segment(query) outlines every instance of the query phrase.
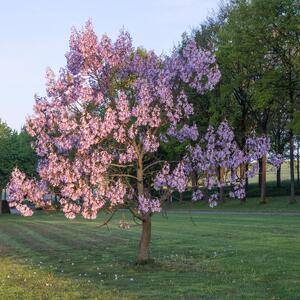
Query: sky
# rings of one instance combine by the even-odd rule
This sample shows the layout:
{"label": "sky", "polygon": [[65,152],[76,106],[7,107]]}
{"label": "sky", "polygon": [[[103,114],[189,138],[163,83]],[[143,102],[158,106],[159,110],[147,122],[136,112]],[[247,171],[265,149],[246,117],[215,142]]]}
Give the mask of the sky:
{"label": "sky", "polygon": [[73,26],[80,29],[91,18],[95,31],[99,37],[106,32],[114,40],[121,29],[125,28],[132,36],[134,46],[142,46],[147,49],[155,50],[158,54],[163,53],[168,54],[180,40],[183,32],[189,32],[203,22],[212,11],[217,9],[219,0],[114,0],[107,1],[100,0],[13,0],[0,0],[0,119],[8,124],[12,128],[18,130],[24,125],[26,116],[31,115],[34,102],[34,94],[45,95],[45,71],[48,66],[56,72],[66,64],[65,54],[68,50],[70,31]]}

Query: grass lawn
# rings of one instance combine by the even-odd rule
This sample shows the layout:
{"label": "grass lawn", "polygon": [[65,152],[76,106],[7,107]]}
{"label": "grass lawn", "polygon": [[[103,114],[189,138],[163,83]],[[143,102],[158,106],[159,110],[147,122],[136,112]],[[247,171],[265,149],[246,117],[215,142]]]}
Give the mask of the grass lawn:
{"label": "grass lawn", "polygon": [[[101,220],[89,221],[79,218],[71,221],[65,219],[60,213],[38,213],[29,218],[6,215],[0,217],[0,299],[290,299],[300,299],[300,263],[299,259],[300,247],[300,216],[295,216],[227,215],[193,215],[192,220],[188,215],[172,211],[167,218],[160,215],[153,216],[152,256],[156,258],[156,262],[150,265],[140,266],[134,264],[137,245],[140,234],[140,227],[133,224],[129,230],[119,229],[117,225],[123,214],[119,213],[113,220],[109,228],[99,227]],[[129,215],[124,214],[126,218],[130,221]]]}

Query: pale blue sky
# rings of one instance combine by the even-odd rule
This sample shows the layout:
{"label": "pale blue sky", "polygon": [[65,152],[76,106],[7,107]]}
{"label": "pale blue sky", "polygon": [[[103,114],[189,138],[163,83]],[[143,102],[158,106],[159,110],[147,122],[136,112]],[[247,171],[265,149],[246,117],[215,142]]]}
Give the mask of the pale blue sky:
{"label": "pale blue sky", "polygon": [[24,124],[26,115],[31,115],[34,102],[33,94],[45,95],[45,70],[48,65],[57,72],[60,66],[65,66],[65,54],[68,48],[69,35],[72,25],[81,28],[88,19],[92,19],[96,33],[100,35],[106,32],[110,37],[115,38],[122,27],[130,32],[135,46],[142,46],[148,49],[153,49],[158,53],[167,53],[180,41],[182,33],[190,30],[200,24],[212,10],[217,8],[218,0],[143,0],[112,0],[108,1],[100,0],[11,0],[0,0],[0,118],[5,121],[11,127],[18,130]]}

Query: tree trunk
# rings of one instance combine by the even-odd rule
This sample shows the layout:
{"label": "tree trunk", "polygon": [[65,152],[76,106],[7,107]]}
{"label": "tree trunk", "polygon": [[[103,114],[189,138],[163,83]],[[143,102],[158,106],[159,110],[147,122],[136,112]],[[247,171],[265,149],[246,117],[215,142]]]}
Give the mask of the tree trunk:
{"label": "tree trunk", "polygon": [[3,204],[2,200],[2,196],[3,192],[1,189],[0,200],[0,216],[2,213],[2,202]]}
{"label": "tree trunk", "polygon": [[191,174],[192,190],[195,191],[196,191],[198,187],[198,176],[196,172],[194,171],[193,170]]}
{"label": "tree trunk", "polygon": [[[150,251],[151,229],[151,217],[150,213],[147,213],[142,216],[142,231],[141,238],[139,243],[138,262],[144,264],[142,263],[146,263],[150,261]],[[144,177],[143,170],[143,158],[141,155],[138,159],[137,174],[137,185],[138,195],[144,196],[145,192],[144,190],[143,175]]]}
{"label": "tree trunk", "polygon": [[[295,188],[294,167],[294,134],[292,129],[290,129],[289,132],[289,138],[290,158],[290,203],[292,203],[296,202],[295,195]],[[294,90],[294,86],[293,82],[291,65],[289,65],[288,68],[288,85],[289,91],[290,105],[290,109],[289,113],[290,117],[290,121],[292,122],[294,118],[295,105]]]}
{"label": "tree trunk", "polygon": [[236,172],[232,167],[230,170],[231,181],[230,184],[230,189],[234,188],[233,187],[233,185],[232,183],[234,176],[235,178]]}
{"label": "tree trunk", "polygon": [[[241,182],[245,182],[245,176],[246,178],[245,174],[246,176],[245,171],[245,165],[243,162],[240,166],[240,180]],[[246,201],[246,197],[240,199],[241,204],[245,203]]]}
{"label": "tree trunk", "polygon": [[295,197],[295,188],[294,171],[294,143],[293,132],[291,129],[290,131],[289,145],[290,149],[290,203],[292,203],[296,202]]}
{"label": "tree trunk", "polygon": [[145,263],[149,262],[150,258],[150,250],[151,230],[151,218],[149,214],[145,216],[142,223],[142,233],[141,238],[139,243],[139,247],[138,260],[139,263]]}
{"label": "tree trunk", "polygon": [[225,171],[224,167],[219,167],[219,181],[221,185],[219,189],[219,201],[222,202],[224,201],[224,179]]}
{"label": "tree trunk", "polygon": [[143,158],[141,157],[138,158],[137,175],[137,185],[138,195],[144,195],[144,191],[143,176]]}
{"label": "tree trunk", "polygon": [[264,154],[261,160],[261,192],[260,203],[263,204],[267,203],[266,198],[266,168],[267,158]]}
{"label": "tree trunk", "polygon": [[276,177],[277,181],[276,184],[278,188],[281,187],[281,166],[277,169],[276,173],[277,172],[276,176],[277,178]]}
{"label": "tree trunk", "polygon": [[259,188],[261,191],[262,177],[262,159],[259,159],[259,174],[258,178],[259,182],[258,180]]}
{"label": "tree trunk", "polygon": [[297,183],[298,185],[300,181],[299,174],[299,170],[300,172],[299,167],[300,167],[299,164],[299,142],[297,139],[297,163],[296,167],[297,171]]}
{"label": "tree trunk", "polygon": [[[249,185],[249,179],[247,175],[246,177],[245,188],[247,189]],[[247,163],[245,164],[246,172],[247,174],[249,169],[249,164]]]}
{"label": "tree trunk", "polygon": [[179,203],[183,203],[183,193],[179,193]]}

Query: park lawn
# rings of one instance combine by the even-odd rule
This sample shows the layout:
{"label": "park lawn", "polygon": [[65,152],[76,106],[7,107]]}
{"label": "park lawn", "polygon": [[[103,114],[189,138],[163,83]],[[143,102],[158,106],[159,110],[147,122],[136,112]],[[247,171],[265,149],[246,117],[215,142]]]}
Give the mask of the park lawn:
{"label": "park lawn", "polygon": [[[142,266],[134,264],[138,240],[140,235],[140,227],[131,222],[128,214],[120,213],[115,216],[108,229],[100,226],[102,220],[89,221],[81,218],[66,220],[61,213],[38,213],[29,218],[8,215],[0,216],[0,299],[290,299],[300,299],[300,263],[299,259],[300,247],[300,216],[260,215],[196,215],[191,216],[174,211],[166,217],[162,215],[154,215],[153,222],[152,255],[156,260],[154,264]],[[118,223],[121,217],[125,217],[132,225],[129,230],[118,229]]]}

